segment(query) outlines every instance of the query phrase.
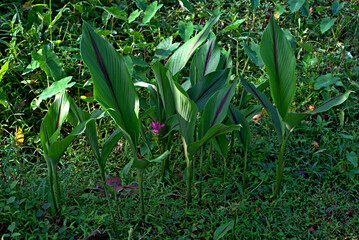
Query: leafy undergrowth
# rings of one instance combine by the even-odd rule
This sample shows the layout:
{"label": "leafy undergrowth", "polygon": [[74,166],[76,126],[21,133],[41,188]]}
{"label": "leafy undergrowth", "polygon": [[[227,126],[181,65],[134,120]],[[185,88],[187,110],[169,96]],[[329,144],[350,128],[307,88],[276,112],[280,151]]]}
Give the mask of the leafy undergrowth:
{"label": "leafy undergrowth", "polygon": [[[359,234],[358,226],[359,202],[358,182],[351,181],[341,164],[340,150],[331,146],[358,146],[356,141],[348,140],[343,142],[333,128],[314,129],[310,134],[303,135],[299,133],[292,136],[293,140],[286,158],[284,185],[278,199],[271,198],[273,180],[275,176],[275,153],[262,137],[260,132],[253,136],[256,140],[250,155],[249,179],[245,190],[242,185],[241,168],[243,161],[240,151],[228,162],[226,179],[224,180],[223,162],[219,156],[213,156],[213,162],[208,161],[205,167],[203,199],[198,199],[198,181],[194,193],[194,202],[186,206],[184,177],[181,170],[184,166],[180,152],[171,154],[171,164],[174,171],[173,178],[166,183],[159,180],[159,167],[155,166],[147,170],[145,185],[146,217],[141,217],[138,213],[137,185],[132,172],[123,178],[115,156],[110,163],[111,171],[107,180],[117,193],[111,195],[112,203],[118,215],[116,216],[122,239],[131,236],[136,239],[212,239],[215,231],[224,224],[234,221],[234,227],[225,235],[229,239],[237,238],[318,239],[355,239]],[[48,238],[82,239],[86,237],[113,235],[109,211],[96,170],[95,162],[89,155],[88,148],[81,144],[71,149],[62,162],[59,171],[64,200],[60,215],[53,215],[47,197],[48,191],[44,163],[39,159],[36,163],[27,162],[28,156],[22,153],[24,147],[13,147],[5,159],[2,173],[0,205],[3,209],[2,214],[1,232],[7,236],[35,239]],[[318,135],[332,139],[329,146]],[[119,151],[120,161],[125,161],[124,153]],[[305,122],[298,131],[305,129]],[[264,129],[254,126],[259,132]],[[319,146],[312,144],[315,140]],[[312,139],[307,135],[313,135]]]}
{"label": "leafy undergrowth", "polygon": [[[110,210],[101,182],[99,170],[91,149],[84,136],[77,137],[62,157],[57,168],[62,192],[62,208],[55,213],[51,206],[47,169],[39,138],[40,125],[52,101],[49,97],[34,106],[41,93],[60,75],[72,76],[75,83],[66,90],[83,109],[90,111],[101,107],[92,100],[93,94],[89,70],[83,65],[79,48],[82,20],[98,27],[97,32],[108,40],[123,55],[132,55],[134,79],[155,83],[150,67],[156,57],[167,61],[167,53],[156,51],[156,46],[170,37],[173,43],[183,43],[197,32],[210,15],[221,9],[221,19],[212,27],[219,46],[231,52],[233,57],[232,80],[240,74],[250,82],[260,84],[269,80],[255,51],[270,14],[278,16],[281,27],[287,32],[297,60],[297,91],[291,110],[301,112],[310,110],[327,99],[349,90],[354,91],[345,103],[323,114],[316,114],[301,122],[290,138],[287,147],[282,188],[277,198],[272,198],[279,147],[275,132],[266,113],[250,123],[252,134],[246,184],[242,181],[244,161],[242,147],[237,138],[227,161],[214,152],[204,161],[203,196],[199,199],[199,156],[193,161],[196,168],[192,203],[186,203],[186,163],[180,135],[174,134],[174,146],[170,154],[170,174],[163,180],[159,164],[153,164],[145,170],[144,182],[145,216],[139,215],[138,190],[135,170],[123,171],[131,157],[129,144],[122,138],[110,154],[106,173],[111,207],[119,233],[118,239],[218,239],[222,237],[229,239],[359,239],[359,183],[358,164],[359,142],[358,136],[359,116],[358,92],[359,86],[358,51],[359,53],[358,16],[359,6],[353,1],[333,2],[308,0],[310,13],[306,14],[304,9],[292,13],[293,1],[288,5],[263,0],[254,11],[251,4],[260,1],[200,1],[187,10],[176,1],[158,1],[158,5],[165,3],[147,22],[142,12],[130,22],[129,16],[140,8],[132,1],[94,1],[90,0],[66,5],[65,1],[53,1],[52,5],[43,6],[41,1],[0,3],[0,65],[2,69],[0,76],[0,235],[5,239],[106,239],[115,237]],[[106,117],[98,121],[98,136],[101,141],[117,128],[110,117]],[[46,51],[51,64],[49,73],[33,61]],[[235,90],[234,104],[239,104],[242,86]],[[149,91],[139,90],[140,99],[148,99]],[[63,126],[62,134],[72,131],[68,123]],[[176,47],[171,41],[168,52]],[[183,69],[184,75],[188,76],[189,69]],[[257,101],[251,99],[250,104],[257,105]],[[264,89],[269,96],[269,89]]]}

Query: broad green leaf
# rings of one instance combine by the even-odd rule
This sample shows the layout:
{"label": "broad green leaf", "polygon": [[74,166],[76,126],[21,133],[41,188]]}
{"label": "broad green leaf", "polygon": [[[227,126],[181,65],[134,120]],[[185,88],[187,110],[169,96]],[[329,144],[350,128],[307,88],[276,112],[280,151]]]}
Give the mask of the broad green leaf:
{"label": "broad green leaf", "polygon": [[55,142],[53,142],[50,146],[48,151],[47,156],[51,160],[53,164],[57,165],[61,157],[62,156],[69,145],[74,139],[76,136],[77,135],[72,135],[70,134],[62,140]]}
{"label": "broad green leaf", "polygon": [[330,19],[332,18],[329,17],[327,17],[323,19],[322,20],[320,24],[320,29],[321,33],[323,33],[329,30],[334,24],[337,18]]}
{"label": "broad green leaf", "polygon": [[310,113],[319,113],[324,112],[335,106],[339,105],[345,101],[346,101],[352,91],[348,91],[348,92],[341,94],[335,97],[328,100],[323,103],[313,111]]}
{"label": "broad green leaf", "polygon": [[46,73],[48,77],[51,77],[56,81],[66,77],[66,75],[64,71],[63,71],[61,67],[61,63],[59,59],[55,53],[50,47],[49,45],[43,45],[41,49],[38,52],[34,51],[31,53],[33,60],[37,61],[41,69]]}
{"label": "broad green leaf", "polygon": [[358,158],[355,152],[351,151],[352,152],[346,151],[346,156],[348,161],[351,162],[354,168],[358,167]]}
{"label": "broad green leaf", "polygon": [[60,131],[62,125],[66,119],[68,114],[70,105],[65,91],[63,91],[55,97],[55,101],[51,105],[41,124],[40,129],[40,137],[42,146],[44,150],[45,155],[50,154],[50,148],[57,139],[59,135]]}
{"label": "broad green leaf", "polygon": [[252,0],[250,1],[251,3],[252,10],[255,10],[260,4],[260,0]]}
{"label": "broad green leaf", "polygon": [[335,1],[334,1],[331,7],[331,8],[333,15],[335,15],[344,7],[345,3],[345,2],[340,3],[338,0],[337,0]]}
{"label": "broad green leaf", "polygon": [[151,163],[151,162],[155,162],[159,163],[161,162],[166,158],[167,158],[170,152],[170,151],[167,150],[159,156],[153,159],[147,159],[147,161]]}
{"label": "broad green leaf", "polygon": [[288,6],[292,13],[296,12],[297,11],[302,7],[305,2],[305,0],[288,0]]}
{"label": "broad green leaf", "polygon": [[310,13],[310,9],[308,1],[306,0],[300,9],[303,13],[305,16],[309,17]]}
{"label": "broad green leaf", "polygon": [[244,86],[247,91],[257,98],[266,110],[270,117],[276,130],[278,135],[279,141],[281,141],[283,135],[281,119],[280,118],[277,110],[263,93],[256,89],[254,85],[250,83],[247,82],[244,78],[240,77],[242,85]]}
{"label": "broad green leaf", "polygon": [[152,69],[156,79],[159,93],[161,97],[162,103],[164,106],[166,118],[167,119],[174,114],[175,114],[175,109],[176,111],[174,100],[172,93],[172,91],[170,91],[171,87],[172,75],[160,62],[156,62],[153,66]]}
{"label": "broad green leaf", "polygon": [[194,141],[194,133],[195,127],[198,111],[196,104],[190,99],[188,95],[181,86],[172,80],[171,83],[171,88],[174,98],[175,105],[179,124],[180,128],[180,132],[184,140],[184,144],[188,145]]}
{"label": "broad green leaf", "polygon": [[72,121],[72,125],[76,126],[74,130],[70,133],[77,135],[78,135],[85,131],[86,135],[87,138],[94,153],[96,160],[99,161],[100,157],[96,127],[95,121],[94,120],[99,118],[103,116],[104,114],[102,111],[96,110],[91,115],[87,112],[80,109],[72,98],[69,99],[70,105],[69,119],[71,123]]}
{"label": "broad green leaf", "polygon": [[148,6],[147,1],[148,0],[134,0],[134,1],[139,8],[143,11],[145,11]]}
{"label": "broad green leaf", "polygon": [[238,20],[237,20],[232,23],[226,27],[225,27],[223,31],[229,31],[237,29],[246,19],[240,19]]}
{"label": "broad green leaf", "polygon": [[128,18],[128,23],[130,23],[137,19],[142,12],[143,11],[138,9],[134,11],[133,11]]}
{"label": "broad green leaf", "polygon": [[182,45],[170,58],[166,63],[166,67],[171,71],[173,75],[175,75],[180,71],[181,71],[190,58],[194,52],[207,38],[210,32],[212,26],[218,21],[219,17],[220,16],[214,16],[208,21],[202,30],[202,31]]}
{"label": "broad green leaf", "polygon": [[4,107],[8,107],[7,96],[6,94],[0,86],[0,105],[1,103]]}
{"label": "broad green leaf", "polygon": [[345,101],[346,101],[349,96],[351,92],[351,91],[344,93],[337,96],[333,98],[328,100],[312,111],[313,112],[301,113],[289,112],[288,114],[283,120],[289,130],[293,130],[297,124],[306,117],[314,113],[319,113],[324,112],[335,106],[339,105]]}
{"label": "broad green leaf", "polygon": [[188,145],[188,153],[192,155],[194,154],[203,146],[209,141],[213,138],[220,135],[229,133],[233,131],[238,131],[242,128],[241,127],[240,125],[232,125],[228,126],[223,124],[216,124],[207,131],[203,138],[198,141],[192,143]]}
{"label": "broad green leaf", "polygon": [[233,124],[240,124],[242,127],[240,131],[236,131],[236,134],[238,134],[238,137],[243,146],[246,151],[248,151],[249,146],[250,142],[250,129],[248,121],[244,115],[236,108],[231,104],[228,111],[228,116],[230,120],[231,120]]}
{"label": "broad green leaf", "polygon": [[75,82],[69,83],[72,79],[72,76],[68,77],[67,77],[55,82],[49,87],[44,90],[39,96],[38,98],[42,100],[45,100],[61,92],[65,89],[70,88],[75,84]]}
{"label": "broad green leaf", "polygon": [[193,8],[192,10],[191,4],[189,0],[178,0],[182,8],[184,8],[191,13],[193,13]]}
{"label": "broad green leaf", "polygon": [[103,9],[114,17],[120,19],[124,21],[125,21],[129,20],[127,18],[127,13],[124,11],[116,7],[103,7]]}
{"label": "broad green leaf", "polygon": [[221,226],[217,228],[215,232],[214,231],[213,239],[216,240],[220,239],[226,235],[228,231],[232,230],[234,226],[234,220],[233,220],[229,222],[221,225]]}
{"label": "broad green leaf", "polygon": [[212,139],[211,141],[213,145],[215,150],[224,158],[226,158],[228,154],[228,141],[229,143],[227,136],[224,134],[217,136]]}
{"label": "broad green leaf", "polygon": [[285,6],[278,4],[276,4],[274,10],[274,14],[275,18],[279,19],[278,18],[285,12]]}
{"label": "broad green leaf", "polygon": [[188,90],[188,94],[193,101],[195,102],[198,107],[198,111],[202,111],[206,105],[208,100],[213,94],[224,86],[228,79],[229,69],[224,69],[226,70],[220,70],[210,73],[204,77],[202,81],[199,82]]}
{"label": "broad green leaf", "polygon": [[35,59],[32,59],[30,64],[26,67],[22,74],[23,75],[24,75],[33,71],[39,67],[39,62],[34,60]]}
{"label": "broad green leaf", "polygon": [[184,23],[183,21],[179,21],[178,26],[180,36],[184,42],[188,41],[193,33],[193,23],[191,22]]}
{"label": "broad green leaf", "polygon": [[192,62],[191,61],[190,73],[190,77],[191,85],[193,86],[199,82],[208,74],[212,72],[216,71],[218,65],[220,60],[221,54],[220,48],[218,46],[215,39],[212,39],[207,41],[208,42],[199,48],[199,49],[194,56]]}
{"label": "broad green leaf", "polygon": [[341,79],[338,77],[332,77],[332,75],[330,72],[329,74],[323,75],[318,78],[315,82],[314,87],[315,90],[318,90],[322,88],[327,87],[339,81]]}
{"label": "broad green leaf", "polygon": [[93,81],[94,89],[94,97],[113,118],[119,126],[130,143],[133,151],[137,144],[139,137],[140,122],[138,118],[139,102],[135,87],[128,71],[128,68],[124,60],[108,42],[94,32],[92,28],[87,23],[83,23],[83,33],[81,41],[81,53],[84,61],[90,70]]}
{"label": "broad green leaf", "polygon": [[178,48],[180,44],[178,43],[172,43],[173,39],[173,37],[171,36],[161,41],[157,46],[155,52],[155,57],[154,61],[156,61],[164,59],[168,57],[172,54],[172,52]]}
{"label": "broad green leaf", "polygon": [[66,5],[62,7],[58,13],[52,21],[49,26],[49,28],[52,28],[55,23],[62,17],[62,13],[67,6],[69,4],[66,4]]}
{"label": "broad green leaf", "polygon": [[223,70],[227,68],[231,69],[230,70],[230,73],[228,77],[228,80],[230,80],[230,78],[232,70],[233,63],[232,58],[230,52],[230,48],[229,51],[223,54],[223,51],[220,55],[220,59],[216,70]]}
{"label": "broad green leaf", "polygon": [[8,61],[1,67],[0,72],[0,83],[3,77],[6,73],[8,69],[9,65],[9,61]]}
{"label": "broad green leaf", "polygon": [[123,135],[123,133],[120,128],[117,128],[109,137],[105,142],[101,150],[101,154],[100,161],[102,167],[104,168],[106,164],[108,156],[111,154],[114,147],[118,142],[119,140]]}
{"label": "broad green leaf", "polygon": [[275,21],[272,16],[263,34],[260,47],[261,56],[266,67],[267,72],[269,76],[271,95],[281,117],[284,118],[294,97],[296,88],[295,73],[295,56],[288,40],[287,39],[285,34]]}
{"label": "broad green leaf", "polygon": [[228,108],[231,100],[235,93],[235,89],[238,82],[235,82],[230,85],[225,86],[216,92],[208,101],[203,111],[198,128],[199,130],[199,137],[202,138],[209,129],[215,125],[221,123],[227,115]]}
{"label": "broad green leaf", "polygon": [[148,5],[144,13],[143,21],[141,21],[145,24],[146,24],[154,17],[156,13],[163,5],[164,4],[161,4],[157,6],[157,1],[152,2],[150,5]]}
{"label": "broad green leaf", "polygon": [[246,45],[244,42],[240,44],[244,47],[245,52],[255,65],[261,68],[265,65],[264,64],[260,54],[260,46],[255,43],[251,42],[250,41],[250,46]]}

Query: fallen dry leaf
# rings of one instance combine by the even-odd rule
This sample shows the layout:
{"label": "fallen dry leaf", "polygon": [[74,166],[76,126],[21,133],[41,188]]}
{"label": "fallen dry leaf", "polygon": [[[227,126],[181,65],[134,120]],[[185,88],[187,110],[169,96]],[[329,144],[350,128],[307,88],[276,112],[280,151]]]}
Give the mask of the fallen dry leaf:
{"label": "fallen dry leaf", "polygon": [[319,148],[319,144],[315,141],[314,140],[312,144],[311,144],[314,148],[318,149]]}
{"label": "fallen dry leaf", "polygon": [[258,114],[252,117],[252,120],[257,123],[258,123],[258,121],[263,115],[265,111],[265,107],[264,109],[263,107],[261,113]]}

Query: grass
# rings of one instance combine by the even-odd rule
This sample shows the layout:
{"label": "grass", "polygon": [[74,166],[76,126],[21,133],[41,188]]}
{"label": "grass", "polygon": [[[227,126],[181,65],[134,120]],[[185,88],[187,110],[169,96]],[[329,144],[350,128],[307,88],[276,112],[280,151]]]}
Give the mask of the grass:
{"label": "grass", "polygon": [[[111,196],[111,203],[115,210],[121,239],[212,239],[215,231],[224,224],[234,220],[234,227],[224,237],[228,239],[359,239],[359,175],[350,178],[349,173],[354,167],[345,156],[347,152],[359,153],[358,128],[359,111],[358,98],[358,58],[355,53],[359,51],[357,20],[352,17],[359,13],[348,1],[337,17],[350,23],[342,25],[334,25],[334,30],[341,28],[345,29],[335,36],[329,31],[321,36],[318,23],[323,16],[332,16],[330,4],[325,1],[317,1],[313,15],[307,18],[287,10],[281,23],[299,42],[301,38],[312,46],[312,51],[296,48],[298,85],[294,108],[305,112],[311,105],[316,106],[326,98],[347,90],[355,91],[347,102],[324,114],[314,115],[301,123],[290,138],[286,155],[282,189],[277,199],[271,198],[277,158],[277,140],[267,114],[257,123],[251,122],[252,140],[248,160],[247,187],[242,187],[243,152],[237,140],[234,144],[234,150],[227,164],[225,181],[223,161],[219,155],[213,153],[213,162],[204,160],[203,197],[199,200],[199,172],[196,173],[192,204],[187,206],[185,196],[185,163],[180,139],[175,135],[175,147],[170,156],[170,168],[174,173],[167,183],[160,180],[160,164],[154,164],[145,171],[144,193],[147,215],[143,218],[138,215],[138,199],[132,184],[136,183],[135,171],[131,170],[125,176],[122,172],[130,157],[129,148],[123,138],[109,159],[107,176],[121,176],[123,186],[130,186]],[[47,87],[47,75],[39,68],[27,74],[21,74],[31,61],[31,51],[38,51],[43,44],[50,44],[63,64],[62,68],[68,75],[72,74],[77,84],[69,90],[84,109],[100,108],[95,104],[82,102],[78,97],[91,91],[91,86],[83,86],[90,78],[89,72],[83,65],[78,51],[82,19],[94,22],[108,31],[113,27],[115,31],[106,35],[110,43],[115,41],[122,54],[131,46],[133,55],[147,62],[151,61],[155,47],[162,38],[173,36],[175,42],[182,41],[176,30],[178,21],[193,21],[195,25],[203,24],[214,6],[209,0],[204,5],[193,3],[195,14],[191,14],[179,7],[175,0],[173,6],[165,5],[149,25],[143,26],[136,22],[127,24],[118,19],[106,18],[99,6],[110,4],[93,1],[85,1],[68,7],[52,30],[53,41],[61,40],[60,46],[50,43],[46,25],[32,24],[29,11],[22,8],[22,3],[0,4],[1,19],[0,66],[10,60],[11,68],[2,79],[1,88],[6,94],[10,107],[0,106],[0,190],[0,236],[6,239],[16,238],[27,239],[83,239],[98,232],[113,238],[110,211],[99,186],[100,180],[95,161],[89,146],[83,136],[77,138],[60,161],[58,172],[64,199],[60,215],[53,214],[49,205],[49,190],[46,175],[46,163],[42,156],[39,135],[40,124],[51,101],[44,102],[33,111],[29,103]],[[222,47],[231,48],[234,63],[248,80],[257,83],[266,81],[263,70],[254,65],[237,42],[259,42],[265,23],[265,13],[273,10],[274,4],[266,0],[252,13],[249,1],[217,1],[223,11],[220,22],[213,29]],[[314,90],[313,86],[318,76],[330,73],[340,77],[342,85],[333,85],[320,90]],[[109,117],[98,121],[99,136],[104,136],[116,127]],[[233,17],[247,19],[238,30],[227,32],[220,31],[232,22]],[[135,66],[135,73],[140,78],[154,78],[145,67]],[[22,145],[15,140],[17,127],[24,129],[25,141]],[[52,10],[55,15],[64,4],[53,2]],[[129,12],[138,8],[131,2]],[[302,20],[302,27],[297,26],[299,16]],[[342,56],[350,52],[354,58]],[[199,158],[195,158],[195,165],[199,166]],[[337,45],[342,42],[344,48]],[[122,4],[126,1],[115,1]]]}

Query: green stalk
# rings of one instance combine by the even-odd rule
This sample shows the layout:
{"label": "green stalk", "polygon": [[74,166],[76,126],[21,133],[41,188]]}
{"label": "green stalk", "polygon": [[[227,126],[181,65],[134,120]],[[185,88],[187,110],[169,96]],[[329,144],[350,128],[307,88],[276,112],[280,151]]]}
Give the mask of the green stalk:
{"label": "green stalk", "polygon": [[56,202],[55,193],[53,186],[53,179],[52,175],[53,176],[51,164],[49,160],[49,159],[46,158],[46,155],[45,157],[46,159],[48,171],[48,175],[50,187],[52,202],[53,202],[53,206],[55,210],[56,213],[58,209]]}
{"label": "green stalk", "polygon": [[210,161],[211,169],[213,168],[213,160],[212,147],[212,143],[210,143],[210,146],[208,152]]}
{"label": "green stalk", "polygon": [[52,188],[54,189],[55,195],[55,202],[58,210],[60,207],[61,194],[59,185],[58,181],[56,168],[56,164],[51,164],[52,170],[52,176],[51,176],[53,183]]}
{"label": "green stalk", "polygon": [[200,162],[200,174],[199,179],[200,183],[199,188],[199,197],[201,201],[202,198],[202,192],[203,182],[202,184],[203,176],[203,160],[205,153],[204,147],[202,145],[201,149]]}
{"label": "green stalk", "polygon": [[187,204],[191,203],[192,199],[192,193],[191,189],[192,177],[193,171],[192,173],[193,164],[193,160],[190,160],[188,156],[186,151],[185,150],[185,154],[187,166],[187,180],[186,184],[187,188]]}
{"label": "green stalk", "polygon": [[278,159],[276,183],[273,195],[273,197],[276,197],[278,194],[280,190],[283,175],[284,165],[284,155],[286,144],[289,138],[290,134],[288,134],[287,137],[283,138],[282,139],[282,143],[280,147],[279,160]]}
{"label": "green stalk", "polygon": [[112,219],[112,222],[113,228],[117,237],[120,237],[119,232],[117,228],[115,216],[113,212],[113,210],[110,201],[109,195],[107,190],[105,176],[105,172],[103,168],[101,166],[99,162],[98,163],[98,164],[100,168],[101,179],[104,190],[108,204]]}
{"label": "green stalk", "polygon": [[140,210],[143,215],[145,214],[144,206],[143,193],[143,175],[144,169],[138,168],[136,169],[137,171],[138,185],[140,201]]}
{"label": "green stalk", "polygon": [[243,188],[245,188],[246,184],[247,167],[247,157],[248,153],[246,148],[244,155],[244,165],[242,178]]}

